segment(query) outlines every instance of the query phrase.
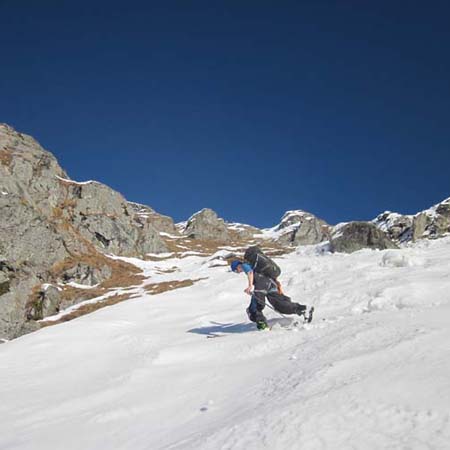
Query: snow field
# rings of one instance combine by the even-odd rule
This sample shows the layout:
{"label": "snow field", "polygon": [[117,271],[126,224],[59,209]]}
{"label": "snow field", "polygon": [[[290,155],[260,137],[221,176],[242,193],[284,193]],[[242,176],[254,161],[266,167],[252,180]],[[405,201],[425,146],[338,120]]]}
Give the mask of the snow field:
{"label": "snow field", "polygon": [[[126,259],[142,268],[149,282],[206,278],[190,287],[151,296],[140,290],[140,297],[115,305],[61,325],[50,327],[0,346],[0,449],[29,449],[213,449],[448,449],[450,432],[450,238],[433,241],[424,241],[398,251],[361,251],[351,255],[323,255],[318,247],[305,247],[278,260],[283,272],[281,280],[287,294],[300,303],[314,304],[316,312],[314,323],[290,330],[274,326],[273,331],[257,332],[244,314],[249,298],[242,292],[246,285],[245,277],[230,273],[226,267],[210,267],[215,259],[197,256],[148,262]],[[274,319],[278,316],[266,307],[266,316]],[[207,340],[206,335],[222,336]],[[163,272],[176,266],[176,272]]]}

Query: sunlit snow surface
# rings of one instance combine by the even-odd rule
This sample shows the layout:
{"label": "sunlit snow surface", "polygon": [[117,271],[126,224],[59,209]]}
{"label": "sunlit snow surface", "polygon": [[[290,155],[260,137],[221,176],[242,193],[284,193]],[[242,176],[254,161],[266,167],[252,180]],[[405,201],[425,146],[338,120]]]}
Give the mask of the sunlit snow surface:
{"label": "sunlit snow surface", "polygon": [[[244,314],[248,301],[244,276],[232,274],[226,267],[212,267],[211,258],[197,256],[149,262],[137,261],[150,281],[210,277],[190,287],[153,296],[145,295],[98,311],[87,316],[0,345],[0,448],[5,450],[194,449],[337,449],[449,449],[450,437],[450,237],[435,241],[424,241],[403,250],[373,251],[365,250],[349,255],[320,255],[310,246],[277,260],[283,271],[281,279],[287,293],[297,301],[315,305],[317,312],[313,324],[288,330],[275,326],[272,331],[256,332]],[[266,308],[267,317],[276,318],[274,312]],[[176,271],[164,274],[164,269],[175,267]]]}

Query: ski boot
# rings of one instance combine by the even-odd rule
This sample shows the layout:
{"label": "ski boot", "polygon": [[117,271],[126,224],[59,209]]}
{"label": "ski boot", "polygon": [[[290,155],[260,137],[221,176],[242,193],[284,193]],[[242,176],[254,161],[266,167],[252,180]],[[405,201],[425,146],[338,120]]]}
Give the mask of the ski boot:
{"label": "ski boot", "polygon": [[298,316],[302,317],[305,322],[306,320],[306,306],[302,305],[298,305],[297,311],[296,312]]}
{"label": "ski boot", "polygon": [[307,323],[309,323],[311,322],[313,318],[314,308],[315,307],[311,306],[308,312],[308,313],[307,317],[305,314],[305,319]]}
{"label": "ski boot", "polygon": [[308,311],[306,306],[301,305],[297,313],[301,318],[302,316],[305,323],[309,323],[312,321],[313,317],[314,308],[315,307],[311,306]]}
{"label": "ski boot", "polygon": [[261,321],[257,322],[256,323],[257,329],[262,331],[263,330],[269,329],[269,324],[268,326],[267,322]]}

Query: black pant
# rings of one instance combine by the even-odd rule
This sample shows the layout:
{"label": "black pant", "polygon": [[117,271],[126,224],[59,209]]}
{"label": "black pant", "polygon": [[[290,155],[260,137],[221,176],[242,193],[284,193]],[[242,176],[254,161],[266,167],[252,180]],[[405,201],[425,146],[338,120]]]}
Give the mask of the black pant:
{"label": "black pant", "polygon": [[275,310],[283,314],[299,314],[305,310],[307,306],[292,302],[290,298],[277,292],[277,285],[273,280],[258,273],[254,273],[254,290],[248,310],[249,319],[254,322],[258,322],[262,321],[266,322],[266,318],[262,312],[265,306],[266,297]]}

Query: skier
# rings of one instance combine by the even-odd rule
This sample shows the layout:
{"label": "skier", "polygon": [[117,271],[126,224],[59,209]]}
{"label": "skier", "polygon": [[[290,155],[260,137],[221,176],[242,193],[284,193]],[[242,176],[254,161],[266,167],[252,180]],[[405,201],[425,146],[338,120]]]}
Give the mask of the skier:
{"label": "skier", "polygon": [[251,296],[250,304],[246,311],[248,316],[251,321],[256,323],[258,329],[261,330],[268,328],[267,320],[263,313],[266,298],[275,310],[283,314],[296,314],[303,317],[306,322],[311,322],[314,309],[312,306],[307,313],[307,306],[297,303],[292,302],[290,298],[281,293],[280,294],[279,283],[275,280],[254,270],[250,264],[239,260],[235,260],[231,262],[231,270],[236,273],[245,273],[248,280],[248,285],[244,292]]}

